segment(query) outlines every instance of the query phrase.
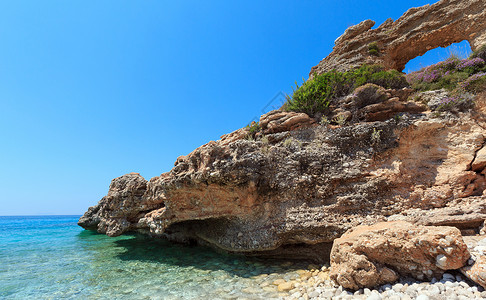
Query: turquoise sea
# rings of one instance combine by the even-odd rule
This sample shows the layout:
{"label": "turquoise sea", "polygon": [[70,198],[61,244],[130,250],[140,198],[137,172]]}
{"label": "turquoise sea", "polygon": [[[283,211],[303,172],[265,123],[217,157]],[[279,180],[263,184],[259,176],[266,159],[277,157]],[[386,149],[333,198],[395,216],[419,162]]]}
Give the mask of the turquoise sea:
{"label": "turquoise sea", "polygon": [[216,252],[204,247],[191,247],[169,243],[163,240],[156,240],[138,235],[125,236],[114,238],[84,230],[76,224],[79,216],[30,216],[28,217],[0,217],[0,299],[245,299],[263,299],[278,298],[279,294],[271,283],[278,278],[290,279],[299,277],[295,269],[306,267],[295,263],[245,258]]}

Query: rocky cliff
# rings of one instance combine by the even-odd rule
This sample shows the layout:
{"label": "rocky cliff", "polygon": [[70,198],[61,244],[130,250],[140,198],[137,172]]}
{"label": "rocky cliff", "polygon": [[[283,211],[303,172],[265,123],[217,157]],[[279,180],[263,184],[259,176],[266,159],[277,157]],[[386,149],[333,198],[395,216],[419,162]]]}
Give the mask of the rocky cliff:
{"label": "rocky cliff", "polygon": [[[360,225],[372,225],[382,221],[404,221],[424,225],[451,225],[469,234],[478,232],[486,217],[485,191],[486,185],[486,137],[485,94],[477,95],[474,109],[438,113],[432,112],[426,103],[436,103],[441,93],[428,93],[426,102],[413,102],[410,97],[412,89],[388,90],[374,88],[372,94],[356,92],[340,99],[329,109],[349,114],[349,124],[329,125],[302,113],[279,110],[261,116],[258,131],[252,127],[240,129],[198,148],[188,155],[178,157],[172,170],[148,181],[135,172],[113,179],[106,196],[95,206],[90,208],[79,221],[79,226],[115,237],[126,232],[139,232],[180,242],[205,244],[228,251],[256,255],[303,257],[326,262],[333,242],[348,230]],[[471,40],[476,48],[485,36],[485,4],[481,1],[443,1],[433,5],[410,10],[396,22],[388,21],[377,29],[371,31],[372,21],[351,28],[337,40],[335,50],[312,71],[318,73],[340,65],[347,68],[369,62],[381,62],[391,68],[401,69],[408,60],[432,47],[444,45],[463,39]],[[364,55],[369,43],[377,40],[380,50],[379,56],[371,57]],[[416,97],[426,98],[423,92]]]}
{"label": "rocky cliff", "polygon": [[[147,181],[134,172],[112,180],[108,194],[94,207],[89,209],[78,223],[85,228],[95,229],[110,236],[116,236],[128,231],[138,231],[179,241],[197,241],[230,251],[266,254],[282,254],[291,247],[317,248],[324,252],[301,252],[304,257],[311,254],[326,258],[326,251],[333,241],[349,229],[360,224],[371,224],[389,219],[401,219],[429,225],[453,225],[463,229],[477,230],[486,216],[486,206],[482,195],[485,188],[484,168],[486,160],[483,154],[485,121],[479,111],[435,117],[430,114],[406,114],[398,120],[392,119],[339,127],[317,125],[303,129],[266,134],[257,140],[245,139],[247,129],[242,129],[217,141],[202,146],[186,156],[179,157],[171,171]],[[261,123],[265,125],[265,114]]]}
{"label": "rocky cliff", "polygon": [[364,21],[347,29],[343,35],[336,39],[332,53],[321,61],[317,66],[313,67],[310,73],[311,78],[315,73],[319,74],[335,69],[342,71],[351,69],[364,64],[380,64],[389,69],[403,70],[407,62],[416,57],[424,54],[429,50],[439,47],[446,47],[452,44],[466,40],[470,43],[472,49],[475,50],[486,43],[486,3],[482,0],[443,0],[434,4],[410,9],[397,20],[389,19],[373,30],[375,22],[371,20]]}

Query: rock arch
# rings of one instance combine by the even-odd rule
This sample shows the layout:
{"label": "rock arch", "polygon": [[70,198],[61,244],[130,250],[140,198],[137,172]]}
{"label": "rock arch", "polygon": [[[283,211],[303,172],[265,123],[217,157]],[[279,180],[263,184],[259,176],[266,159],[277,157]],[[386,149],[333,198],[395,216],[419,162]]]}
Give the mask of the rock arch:
{"label": "rock arch", "polygon": [[[403,70],[407,62],[416,57],[424,54],[429,50],[440,47],[446,47],[452,44],[467,40],[470,44],[473,51],[486,44],[486,0],[442,0],[434,4],[410,9],[397,20],[388,19],[376,29],[371,29],[376,22],[369,20],[364,21],[347,29],[344,34],[335,41],[335,45],[330,55],[325,58],[316,66],[311,69],[310,78],[316,73],[320,74],[335,69],[341,71],[345,71],[364,64],[380,64],[389,69]],[[371,55],[369,49],[370,44],[376,44],[379,50],[378,55]]]}

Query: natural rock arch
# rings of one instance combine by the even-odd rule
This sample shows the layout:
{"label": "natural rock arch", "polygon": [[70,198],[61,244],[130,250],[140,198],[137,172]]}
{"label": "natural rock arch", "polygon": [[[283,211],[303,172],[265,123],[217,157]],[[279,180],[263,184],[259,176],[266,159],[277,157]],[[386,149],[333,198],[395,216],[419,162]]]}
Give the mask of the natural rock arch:
{"label": "natural rock arch", "polygon": [[[434,4],[410,9],[396,21],[389,19],[375,29],[371,29],[376,22],[369,20],[364,21],[347,29],[344,34],[336,40],[332,53],[311,69],[310,78],[316,73],[320,74],[334,69],[341,71],[348,70],[364,64],[380,64],[389,69],[403,70],[408,61],[427,52],[432,49],[440,47],[446,47],[452,44],[467,40],[470,44],[473,51],[486,44],[486,0],[442,0]],[[378,55],[370,55],[369,46],[375,43],[378,48]]]}

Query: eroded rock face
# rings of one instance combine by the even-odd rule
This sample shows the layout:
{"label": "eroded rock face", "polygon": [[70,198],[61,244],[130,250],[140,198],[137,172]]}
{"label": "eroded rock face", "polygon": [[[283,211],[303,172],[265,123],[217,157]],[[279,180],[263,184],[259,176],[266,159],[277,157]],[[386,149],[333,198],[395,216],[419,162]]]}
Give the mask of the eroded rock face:
{"label": "eroded rock face", "polygon": [[353,93],[345,97],[343,97],[332,103],[329,110],[330,114],[329,118],[333,120],[337,119],[340,115],[344,116],[346,120],[354,123],[365,122],[384,121],[388,119],[393,118],[402,113],[418,113],[426,111],[428,109],[426,105],[412,101],[409,98],[412,93],[411,88],[404,88],[399,90],[387,89],[371,83],[357,88]]}
{"label": "eroded rock face", "polygon": [[158,203],[151,203],[142,199],[147,187],[147,181],[137,173],[130,173],[112,180],[107,195],[101,199],[98,205],[89,208],[87,212],[80,219],[78,224],[84,228],[90,229],[94,229],[107,234],[109,236],[117,236],[129,229],[132,222],[137,221],[143,215],[142,211],[147,211],[152,209],[158,205]]}
{"label": "eroded rock face", "polygon": [[[429,50],[439,47],[445,47],[451,44],[467,40],[470,44],[473,51],[486,43],[486,2],[482,0],[442,0],[434,4],[410,9],[396,21],[389,19],[375,29],[371,29],[374,25],[375,21],[367,20],[347,29],[343,35],[336,40],[332,53],[321,61],[318,65],[312,68],[310,74],[311,78],[314,73],[320,74],[335,69],[341,71],[349,70],[364,64],[380,64],[389,69],[403,70],[407,62],[416,57],[424,54]],[[375,42],[380,52],[377,56],[370,54],[369,45]]]}
{"label": "eroded rock face", "polygon": [[[480,118],[468,113],[457,115],[446,115],[439,118],[424,114],[405,114],[399,119],[337,127],[315,125],[305,129],[267,134],[267,139],[247,140],[245,130],[228,135],[221,140],[208,143],[189,154],[178,158],[173,169],[147,182],[137,174],[128,174],[114,180],[107,195],[80,219],[81,226],[114,236],[131,230],[184,242],[195,241],[229,251],[251,254],[286,256],[296,258],[295,253],[317,260],[326,260],[333,241],[349,229],[362,224],[370,225],[391,218],[413,221],[433,220],[431,210],[441,210],[437,218],[443,217],[441,225],[460,224],[461,228],[477,230],[486,216],[484,192],[484,169],[470,169],[485,141],[484,130],[486,123]],[[474,214],[470,213],[471,202],[479,208]]]}
{"label": "eroded rock face", "polygon": [[359,226],[347,232],[340,238],[335,240],[331,253],[331,269],[330,278],[343,287],[355,290],[366,287],[374,287],[378,285],[395,282],[400,276],[411,276],[420,280],[436,278],[440,278],[445,270],[457,269],[464,266],[470,255],[459,230],[453,227],[445,227],[419,226],[402,221],[384,222],[369,226]]}

